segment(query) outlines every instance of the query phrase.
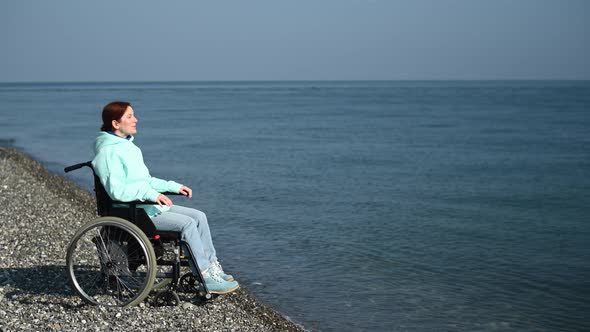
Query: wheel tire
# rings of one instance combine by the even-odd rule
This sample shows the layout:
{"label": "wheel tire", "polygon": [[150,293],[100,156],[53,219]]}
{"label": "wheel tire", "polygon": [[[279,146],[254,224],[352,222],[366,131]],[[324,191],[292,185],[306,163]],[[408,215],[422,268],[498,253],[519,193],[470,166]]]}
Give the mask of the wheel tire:
{"label": "wheel tire", "polygon": [[135,225],[124,219],[116,217],[100,217],[83,225],[74,235],[67,250],[66,263],[66,269],[70,285],[81,297],[85,302],[94,305],[128,307],[137,305],[147,297],[152,288],[157,270],[155,253],[147,236]]}

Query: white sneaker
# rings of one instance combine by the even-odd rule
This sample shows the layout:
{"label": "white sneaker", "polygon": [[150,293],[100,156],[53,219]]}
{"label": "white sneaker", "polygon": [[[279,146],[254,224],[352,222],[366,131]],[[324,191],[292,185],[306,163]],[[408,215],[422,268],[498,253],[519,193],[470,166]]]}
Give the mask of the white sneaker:
{"label": "white sneaker", "polygon": [[229,275],[224,272],[222,266],[221,268],[221,264],[216,260],[215,262],[211,263],[209,270],[214,274],[216,274],[218,275],[226,281],[234,281],[234,279],[232,275]]}
{"label": "white sneaker", "polygon": [[203,275],[204,281],[209,292],[215,294],[225,294],[233,292],[239,288],[239,284],[235,281],[227,281],[222,278],[219,274],[212,273],[211,269],[208,269]]}

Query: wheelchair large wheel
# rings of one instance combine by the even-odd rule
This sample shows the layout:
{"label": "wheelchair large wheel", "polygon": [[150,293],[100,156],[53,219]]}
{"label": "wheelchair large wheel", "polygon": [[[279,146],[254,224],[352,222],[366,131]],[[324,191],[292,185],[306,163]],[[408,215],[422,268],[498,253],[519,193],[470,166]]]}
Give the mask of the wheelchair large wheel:
{"label": "wheelchair large wheel", "polygon": [[156,274],[156,259],[153,248],[148,238],[139,228],[128,221],[117,217],[101,217],[82,226],[75,234],[68,248],[66,258],[67,272],[71,286],[82,298],[85,302],[96,305],[127,307],[137,305],[147,297],[152,288]]}

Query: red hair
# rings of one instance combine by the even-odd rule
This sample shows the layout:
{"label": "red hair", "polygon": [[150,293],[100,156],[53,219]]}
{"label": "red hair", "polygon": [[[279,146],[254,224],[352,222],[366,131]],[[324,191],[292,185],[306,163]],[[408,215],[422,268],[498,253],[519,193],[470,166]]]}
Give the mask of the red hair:
{"label": "red hair", "polygon": [[112,125],[112,121],[115,120],[119,121],[122,117],[126,111],[127,107],[131,106],[130,103],[126,102],[119,101],[115,101],[108,104],[103,108],[102,115],[102,119],[103,123],[100,131],[114,131]]}

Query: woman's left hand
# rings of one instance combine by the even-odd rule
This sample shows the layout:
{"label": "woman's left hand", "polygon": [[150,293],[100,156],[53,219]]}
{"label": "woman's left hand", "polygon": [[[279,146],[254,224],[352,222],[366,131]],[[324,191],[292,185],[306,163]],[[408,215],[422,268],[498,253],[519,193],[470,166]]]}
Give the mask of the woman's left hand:
{"label": "woman's left hand", "polygon": [[186,186],[182,186],[179,190],[179,193],[188,197],[188,198],[192,198],[192,189]]}

